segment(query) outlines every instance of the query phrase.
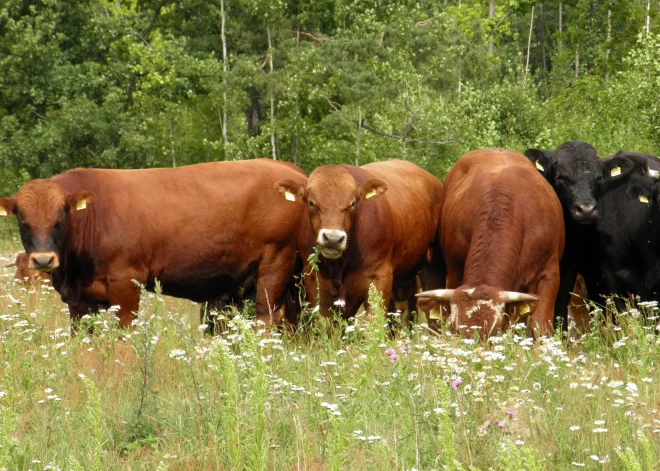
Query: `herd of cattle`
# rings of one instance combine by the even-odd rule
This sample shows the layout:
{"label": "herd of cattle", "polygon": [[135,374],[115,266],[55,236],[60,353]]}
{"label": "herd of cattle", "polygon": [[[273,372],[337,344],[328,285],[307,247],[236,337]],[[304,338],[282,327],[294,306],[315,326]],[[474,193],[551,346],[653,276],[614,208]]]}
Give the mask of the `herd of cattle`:
{"label": "herd of cattle", "polygon": [[[25,252],[16,262],[19,276],[33,276],[24,269],[48,273],[75,323],[84,314],[118,304],[119,326],[129,327],[139,306],[140,290],[134,280],[153,290],[158,279],[163,293],[221,307],[254,299],[257,318],[268,325],[297,324],[301,306],[292,300],[296,275],[301,273],[307,298],[327,318],[339,309],[346,319],[354,316],[362,304],[369,310],[367,295],[371,283],[381,292],[386,306],[391,302],[405,303],[408,310],[424,310],[430,319],[445,318],[454,329],[471,336],[476,328],[485,337],[527,319],[534,337],[550,334],[558,320],[566,327],[569,301],[579,273],[583,278],[589,298],[600,305],[612,294],[619,309],[625,308],[624,299],[659,300],[660,280],[660,159],[647,154],[623,152],[601,159],[590,144],[569,141],[553,151],[527,150],[525,154],[499,149],[476,150],[465,155],[449,170],[444,183],[411,162],[392,160],[360,166],[328,165],[316,168],[309,176],[292,164],[264,159],[199,164],[181,168],[132,170],[76,169],[50,178],[29,181],[11,198],[0,198],[0,216],[16,215]],[[307,265],[316,258],[316,270]]]}

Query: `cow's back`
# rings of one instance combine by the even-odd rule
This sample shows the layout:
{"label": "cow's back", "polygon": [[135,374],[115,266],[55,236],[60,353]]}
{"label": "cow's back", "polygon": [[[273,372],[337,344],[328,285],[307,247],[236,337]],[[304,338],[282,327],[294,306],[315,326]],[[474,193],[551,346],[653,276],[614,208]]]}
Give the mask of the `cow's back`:
{"label": "cow's back", "polygon": [[448,173],[445,180],[441,230],[443,248],[447,257],[464,266],[464,283],[489,285],[515,291],[538,274],[538,266],[553,253],[561,255],[564,241],[564,230],[561,206],[554,191],[526,157],[516,152],[496,149],[489,149],[470,152],[462,157]]}
{"label": "cow's back", "polygon": [[[394,258],[393,265],[397,267],[395,277],[399,274],[410,270],[408,260],[418,266],[418,253],[425,253],[429,245],[434,245],[437,238],[439,219],[443,198],[443,187],[439,180],[431,174],[418,166],[409,162],[395,159],[386,161],[373,163],[358,167],[345,166],[359,184],[370,179],[376,178],[384,181],[389,189],[372,202],[367,203],[376,206],[380,215],[380,223],[385,225],[375,231],[373,223],[364,216],[358,219],[357,236],[364,239],[367,234],[378,232],[383,237],[387,237]],[[376,239],[374,243],[380,245]]]}

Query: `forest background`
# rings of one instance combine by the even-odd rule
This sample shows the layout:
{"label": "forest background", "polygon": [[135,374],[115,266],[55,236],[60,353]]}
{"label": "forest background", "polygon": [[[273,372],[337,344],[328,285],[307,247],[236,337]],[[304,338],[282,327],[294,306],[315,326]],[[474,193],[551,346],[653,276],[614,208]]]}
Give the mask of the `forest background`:
{"label": "forest background", "polygon": [[307,171],[326,163],[362,164],[393,157],[408,159],[441,177],[459,156],[472,149],[494,146],[519,150],[532,146],[551,149],[569,139],[591,142],[603,156],[621,149],[660,154],[660,2],[647,0],[536,2],[525,0],[393,0],[131,0],[123,1],[3,0],[0,4],[0,194],[10,195],[28,179],[50,176],[75,167],[135,168],[176,166],[209,161],[269,157],[296,163]]}

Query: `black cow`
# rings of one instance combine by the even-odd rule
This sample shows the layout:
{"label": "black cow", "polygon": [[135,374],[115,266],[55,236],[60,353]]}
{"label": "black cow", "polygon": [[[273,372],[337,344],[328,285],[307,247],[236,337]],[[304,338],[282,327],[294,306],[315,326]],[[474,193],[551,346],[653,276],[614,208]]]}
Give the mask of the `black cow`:
{"label": "black cow", "polygon": [[553,151],[541,151],[537,149],[529,149],[524,153],[536,166],[538,170],[553,187],[562,205],[564,215],[565,237],[565,246],[560,265],[560,286],[555,305],[555,322],[561,319],[563,330],[567,329],[568,307],[570,293],[574,286],[578,272],[583,274],[588,288],[598,274],[590,276],[593,264],[589,242],[596,238],[595,226],[600,210],[596,199],[602,179],[601,163],[595,148],[586,142],[572,141],[563,144]]}
{"label": "black cow", "polygon": [[[586,285],[590,294],[613,295],[625,297],[636,294],[643,301],[660,299],[660,159],[649,154],[620,152],[602,160],[604,181],[598,198],[601,215],[596,225],[598,236],[597,244],[591,246],[599,251],[601,280],[595,288]],[[625,304],[623,299],[615,298],[617,310],[625,310]]]}
{"label": "black cow", "polygon": [[200,321],[202,324],[206,323],[207,327],[206,332],[212,335],[218,331],[218,320],[213,311],[219,313],[226,310],[231,306],[235,307],[238,311],[242,311],[247,301],[256,302],[256,280],[254,276],[250,276],[243,284],[243,286],[234,289],[224,294],[213,301],[207,302],[200,305]]}

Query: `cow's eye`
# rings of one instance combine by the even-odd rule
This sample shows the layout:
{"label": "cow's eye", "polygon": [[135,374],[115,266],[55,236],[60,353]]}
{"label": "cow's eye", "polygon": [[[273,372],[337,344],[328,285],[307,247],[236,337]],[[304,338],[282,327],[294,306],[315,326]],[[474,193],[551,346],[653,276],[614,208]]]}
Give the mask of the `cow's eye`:
{"label": "cow's eye", "polygon": [[315,206],[314,202],[310,200],[309,202],[308,200],[308,204],[309,208],[315,208]]}
{"label": "cow's eye", "polygon": [[353,201],[350,206],[351,211],[352,210],[355,209],[356,202],[354,201]]}

